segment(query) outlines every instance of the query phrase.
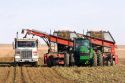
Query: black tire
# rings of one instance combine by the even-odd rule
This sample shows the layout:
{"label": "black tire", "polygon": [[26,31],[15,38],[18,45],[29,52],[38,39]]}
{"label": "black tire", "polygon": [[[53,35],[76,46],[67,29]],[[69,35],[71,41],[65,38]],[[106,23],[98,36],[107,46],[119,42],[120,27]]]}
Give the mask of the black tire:
{"label": "black tire", "polygon": [[23,66],[25,64],[20,62],[16,64],[19,66]]}
{"label": "black tire", "polygon": [[74,54],[72,52],[70,55],[70,65],[73,66],[75,65]]}
{"label": "black tire", "polygon": [[112,63],[114,63],[113,60],[113,56],[111,54],[111,66],[115,65]]}
{"label": "black tire", "polygon": [[65,53],[64,58],[64,66],[69,66],[69,54],[67,53]]}
{"label": "black tire", "polygon": [[103,66],[108,66],[108,57],[103,57]]}
{"label": "black tire", "polygon": [[54,57],[50,56],[47,61],[47,65],[48,67],[52,67],[53,65],[53,58]]}
{"label": "black tire", "polygon": [[[14,62],[13,62],[13,65],[15,67],[17,66],[17,63],[14,57]],[[15,57],[15,56],[14,56]]]}
{"label": "black tire", "polygon": [[98,64],[99,66],[103,66],[103,58],[101,54],[99,54],[98,57]]}
{"label": "black tire", "polygon": [[108,60],[108,66],[113,66],[113,56],[111,54],[107,57],[109,57]]}
{"label": "black tire", "polygon": [[17,66],[17,62],[14,61],[13,66],[16,67]]}
{"label": "black tire", "polygon": [[34,67],[38,67],[38,62],[34,62],[33,65]]}
{"label": "black tire", "polygon": [[93,66],[97,66],[97,55],[98,54],[94,53],[93,62]]}

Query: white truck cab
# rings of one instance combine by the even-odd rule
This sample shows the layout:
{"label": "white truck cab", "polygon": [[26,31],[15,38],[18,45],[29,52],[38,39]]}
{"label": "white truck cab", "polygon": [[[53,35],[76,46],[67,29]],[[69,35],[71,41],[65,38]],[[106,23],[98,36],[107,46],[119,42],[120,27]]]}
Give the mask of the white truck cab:
{"label": "white truck cab", "polygon": [[15,63],[21,63],[25,62],[30,63],[35,63],[35,65],[38,64],[38,57],[39,59],[38,50],[38,39],[31,39],[25,38],[21,39],[15,38],[14,49],[15,47],[15,54],[14,59],[15,57]]}

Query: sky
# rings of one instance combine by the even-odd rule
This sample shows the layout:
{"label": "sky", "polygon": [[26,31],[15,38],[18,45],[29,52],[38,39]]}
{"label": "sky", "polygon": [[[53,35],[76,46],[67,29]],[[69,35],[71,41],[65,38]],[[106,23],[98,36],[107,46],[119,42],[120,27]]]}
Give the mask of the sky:
{"label": "sky", "polygon": [[[16,36],[16,32],[21,32],[21,29],[34,29],[49,33],[51,28],[51,31],[58,30],[70,30],[78,32],[78,33],[82,33],[83,31],[92,30],[103,30],[110,31],[115,40],[117,44],[125,44],[125,37],[124,39],[125,33],[125,0],[0,0],[0,43],[9,43],[11,44]],[[22,37],[22,34],[18,34],[21,35]]]}

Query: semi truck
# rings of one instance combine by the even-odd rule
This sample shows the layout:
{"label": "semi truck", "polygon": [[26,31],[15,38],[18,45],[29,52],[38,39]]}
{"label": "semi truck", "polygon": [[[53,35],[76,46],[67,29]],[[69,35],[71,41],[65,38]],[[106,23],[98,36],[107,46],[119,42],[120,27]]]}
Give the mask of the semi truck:
{"label": "semi truck", "polygon": [[36,66],[38,65],[38,57],[39,59],[38,50],[38,39],[32,39],[24,38],[18,39],[20,38],[15,38],[14,42],[13,47],[15,50],[14,61],[14,65],[19,65],[28,64],[26,63]]}

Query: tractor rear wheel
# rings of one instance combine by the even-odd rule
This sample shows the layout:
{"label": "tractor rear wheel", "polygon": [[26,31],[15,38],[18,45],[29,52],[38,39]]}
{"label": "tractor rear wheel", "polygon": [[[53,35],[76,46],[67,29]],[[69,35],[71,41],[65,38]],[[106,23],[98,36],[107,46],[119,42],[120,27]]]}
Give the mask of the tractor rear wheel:
{"label": "tractor rear wheel", "polygon": [[103,59],[102,55],[98,55],[98,64],[99,66],[103,66]]}
{"label": "tractor rear wheel", "polygon": [[64,58],[64,66],[69,66],[69,54],[67,53],[65,53]]}
{"label": "tractor rear wheel", "polygon": [[74,58],[74,54],[72,52],[70,55],[70,65],[73,66],[74,66],[75,62]]}
{"label": "tractor rear wheel", "polygon": [[93,66],[97,66],[97,55],[98,54],[94,53],[93,62]]}

